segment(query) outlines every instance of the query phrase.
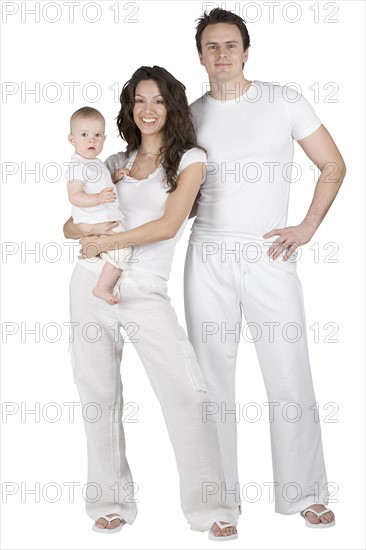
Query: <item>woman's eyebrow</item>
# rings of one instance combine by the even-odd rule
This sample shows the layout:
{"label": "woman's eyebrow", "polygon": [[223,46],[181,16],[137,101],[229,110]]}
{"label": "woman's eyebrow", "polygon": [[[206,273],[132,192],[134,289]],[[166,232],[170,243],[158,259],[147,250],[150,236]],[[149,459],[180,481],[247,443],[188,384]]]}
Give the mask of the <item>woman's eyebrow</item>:
{"label": "woman's eyebrow", "polygon": [[[147,97],[141,94],[135,94],[135,97],[138,97],[136,96],[144,98]],[[153,96],[153,98],[162,97],[164,97],[160,94]]]}

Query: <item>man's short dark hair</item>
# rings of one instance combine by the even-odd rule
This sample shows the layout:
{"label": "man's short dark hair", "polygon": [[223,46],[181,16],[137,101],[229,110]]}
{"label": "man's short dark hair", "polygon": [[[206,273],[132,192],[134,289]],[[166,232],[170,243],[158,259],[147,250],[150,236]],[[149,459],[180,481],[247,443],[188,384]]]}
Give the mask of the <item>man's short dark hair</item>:
{"label": "man's short dark hair", "polygon": [[244,51],[248,49],[250,45],[250,38],[244,19],[232,12],[224,10],[219,8],[215,8],[208,13],[206,12],[199,18],[197,19],[198,23],[196,29],[196,35],[195,35],[197,50],[202,54],[202,47],[201,40],[203,31],[208,25],[220,23],[228,23],[237,26],[242,36],[243,41]]}

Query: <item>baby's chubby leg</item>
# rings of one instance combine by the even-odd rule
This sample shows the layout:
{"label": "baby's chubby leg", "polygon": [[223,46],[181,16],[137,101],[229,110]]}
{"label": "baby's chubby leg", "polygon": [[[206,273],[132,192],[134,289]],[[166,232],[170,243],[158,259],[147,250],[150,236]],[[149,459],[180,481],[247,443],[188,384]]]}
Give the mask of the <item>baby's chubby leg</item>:
{"label": "baby's chubby leg", "polygon": [[103,267],[97,285],[93,290],[93,295],[98,298],[105,300],[109,304],[113,305],[119,303],[120,300],[113,295],[113,289],[117,281],[121,274],[122,270],[116,267],[107,261]]}

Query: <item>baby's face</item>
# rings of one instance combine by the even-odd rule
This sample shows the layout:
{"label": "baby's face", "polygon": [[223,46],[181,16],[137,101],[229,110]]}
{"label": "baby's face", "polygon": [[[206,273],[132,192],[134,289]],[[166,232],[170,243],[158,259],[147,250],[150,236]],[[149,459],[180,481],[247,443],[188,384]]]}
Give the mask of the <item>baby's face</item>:
{"label": "baby's face", "polygon": [[69,141],[75,146],[75,152],[83,157],[90,159],[96,158],[102,150],[105,139],[105,124],[103,120],[97,117],[95,118],[77,118],[72,124],[72,132],[69,136]]}

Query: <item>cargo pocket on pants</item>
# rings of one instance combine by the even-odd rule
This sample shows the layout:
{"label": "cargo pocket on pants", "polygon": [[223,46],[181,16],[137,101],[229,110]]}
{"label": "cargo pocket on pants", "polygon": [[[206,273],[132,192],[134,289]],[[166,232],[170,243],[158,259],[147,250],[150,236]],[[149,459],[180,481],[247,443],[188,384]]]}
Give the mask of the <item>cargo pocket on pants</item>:
{"label": "cargo pocket on pants", "polygon": [[199,364],[192,345],[188,340],[178,341],[183,353],[188,373],[192,384],[195,391],[200,391],[207,392],[207,389],[203,373]]}

